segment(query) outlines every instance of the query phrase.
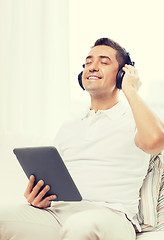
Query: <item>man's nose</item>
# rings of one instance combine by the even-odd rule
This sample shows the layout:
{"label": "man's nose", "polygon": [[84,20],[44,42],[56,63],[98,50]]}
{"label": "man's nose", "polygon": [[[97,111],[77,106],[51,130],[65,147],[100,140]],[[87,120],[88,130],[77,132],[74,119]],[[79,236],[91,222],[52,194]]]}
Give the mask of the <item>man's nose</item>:
{"label": "man's nose", "polygon": [[94,71],[98,72],[99,70],[99,68],[98,63],[95,62],[91,64],[90,67],[89,71],[92,72],[96,72]]}

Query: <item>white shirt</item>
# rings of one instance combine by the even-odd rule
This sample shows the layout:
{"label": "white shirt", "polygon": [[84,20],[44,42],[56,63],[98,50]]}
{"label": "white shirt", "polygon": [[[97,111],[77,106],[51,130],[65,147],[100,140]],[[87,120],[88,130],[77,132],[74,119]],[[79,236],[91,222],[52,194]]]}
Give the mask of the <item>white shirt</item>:
{"label": "white shirt", "polygon": [[96,113],[92,110],[88,110],[83,117],[67,123],[62,126],[57,135],[55,144],[59,151],[84,200],[91,201],[124,212],[127,216],[134,224],[138,225],[135,219],[135,216],[138,211],[139,191],[141,187],[148,168],[150,156],[135,146],[134,140],[136,128],[132,113],[129,108],[125,107],[122,103],[119,103],[110,109],[106,110],[100,110]]}

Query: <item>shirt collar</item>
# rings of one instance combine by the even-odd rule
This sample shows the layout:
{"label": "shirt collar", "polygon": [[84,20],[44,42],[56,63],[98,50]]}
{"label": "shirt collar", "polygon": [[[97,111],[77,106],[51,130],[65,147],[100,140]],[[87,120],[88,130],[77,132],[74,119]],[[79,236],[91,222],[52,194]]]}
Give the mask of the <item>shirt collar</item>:
{"label": "shirt collar", "polygon": [[100,114],[105,114],[109,119],[113,120],[117,119],[123,115],[124,115],[126,111],[125,108],[121,102],[119,102],[111,108],[106,110],[98,110],[96,114],[94,111],[95,110],[90,110],[90,107],[88,107],[85,111],[82,116],[82,119],[88,118],[90,116],[95,116],[97,113],[97,115]]}

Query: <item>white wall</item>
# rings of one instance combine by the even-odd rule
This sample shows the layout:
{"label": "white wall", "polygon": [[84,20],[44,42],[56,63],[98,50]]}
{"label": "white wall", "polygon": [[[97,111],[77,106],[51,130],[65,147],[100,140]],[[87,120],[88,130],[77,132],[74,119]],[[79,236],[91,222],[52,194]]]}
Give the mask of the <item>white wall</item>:
{"label": "white wall", "polygon": [[139,70],[139,74],[142,82],[142,86],[140,90],[140,94],[162,119],[164,119],[164,102],[163,98],[164,84],[163,63],[164,47],[164,42],[163,25],[164,21],[163,6],[163,0],[136,0],[138,1],[130,0],[100,0],[86,0],[80,1],[74,0],[70,0],[70,13],[69,17],[70,27],[70,56],[70,68],[71,90],[71,101],[72,111],[75,115],[79,106],[85,107],[89,101],[88,95],[80,89],[77,83],[77,75],[82,69],[81,65],[83,64],[86,56],[90,50],[90,48],[99,37],[108,37],[117,41],[130,52],[132,58],[136,63],[136,68]]}
{"label": "white wall", "polygon": [[13,148],[19,146],[48,145],[52,144],[52,140],[61,124],[69,116],[70,110],[70,88],[69,84],[68,43],[68,0],[13,0],[1,0],[0,3],[0,95],[0,179],[1,201],[15,200],[16,195],[18,200],[24,191],[26,179],[22,170],[16,160],[12,152]]}

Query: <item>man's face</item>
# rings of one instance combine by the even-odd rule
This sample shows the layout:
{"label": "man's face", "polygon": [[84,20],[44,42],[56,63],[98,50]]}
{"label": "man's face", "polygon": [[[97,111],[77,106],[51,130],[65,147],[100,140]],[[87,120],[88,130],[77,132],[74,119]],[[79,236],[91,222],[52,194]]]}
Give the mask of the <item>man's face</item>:
{"label": "man's face", "polygon": [[116,77],[119,67],[119,65],[116,59],[116,50],[108,46],[102,45],[92,48],[91,50],[86,58],[85,68],[83,72],[82,78],[82,82],[84,87],[91,95],[94,94],[111,94],[115,89],[116,91]]}

